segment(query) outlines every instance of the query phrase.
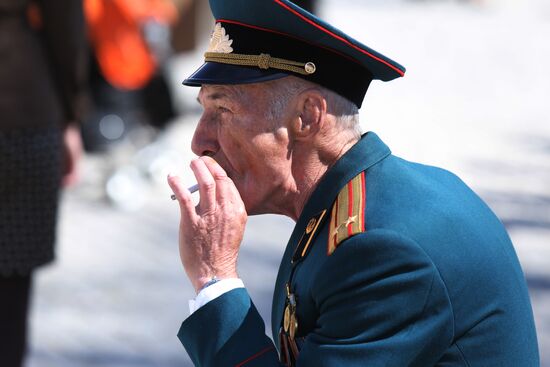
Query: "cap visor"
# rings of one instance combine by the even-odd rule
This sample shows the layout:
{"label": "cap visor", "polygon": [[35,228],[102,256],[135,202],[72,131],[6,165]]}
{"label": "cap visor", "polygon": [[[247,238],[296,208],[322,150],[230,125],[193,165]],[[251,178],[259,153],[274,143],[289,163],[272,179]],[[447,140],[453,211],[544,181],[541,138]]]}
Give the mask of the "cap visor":
{"label": "cap visor", "polygon": [[215,84],[219,85],[232,84],[247,84],[261,82],[283,78],[290,75],[276,70],[265,70],[254,67],[250,67],[240,66],[210,62],[206,62],[189,77],[183,81],[183,84],[189,86],[200,86],[204,84]]}

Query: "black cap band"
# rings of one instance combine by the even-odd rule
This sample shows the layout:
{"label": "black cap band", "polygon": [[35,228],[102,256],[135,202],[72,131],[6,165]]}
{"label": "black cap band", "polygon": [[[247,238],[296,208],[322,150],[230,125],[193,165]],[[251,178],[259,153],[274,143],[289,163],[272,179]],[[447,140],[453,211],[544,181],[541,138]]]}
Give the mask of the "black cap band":
{"label": "black cap band", "polygon": [[[232,65],[230,61],[225,65],[220,64],[215,67],[218,77],[214,77],[211,67],[201,68],[183,82],[187,85],[216,84],[243,84],[276,79],[286,75],[293,75],[318,84],[332,90],[351,101],[360,107],[372,78],[370,71],[351,58],[336,51],[326,48],[322,48],[295,37],[250,26],[221,21],[220,22],[231,41],[232,54],[243,55],[252,55],[258,57],[263,54],[268,55],[272,58],[290,60],[303,65],[310,63],[314,65],[314,72],[308,73],[294,72],[290,70],[282,70],[274,68],[263,69],[258,66]],[[244,69],[236,72],[236,69]]]}

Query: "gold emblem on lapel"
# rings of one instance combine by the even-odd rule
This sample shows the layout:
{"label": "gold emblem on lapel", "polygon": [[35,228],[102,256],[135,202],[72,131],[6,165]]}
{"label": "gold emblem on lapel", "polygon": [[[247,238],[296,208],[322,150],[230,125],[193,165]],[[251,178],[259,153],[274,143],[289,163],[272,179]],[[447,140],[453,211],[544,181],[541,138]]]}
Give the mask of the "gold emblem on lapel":
{"label": "gold emblem on lapel", "polygon": [[313,217],[309,220],[304,233],[301,238],[296,248],[292,258],[292,265],[299,261],[303,259],[307,254],[316,235],[319,228],[321,228],[321,225],[324,221],[327,210],[325,209]]}
{"label": "gold emblem on lapel", "polygon": [[212,34],[207,52],[224,53],[232,53],[233,49],[231,46],[233,42],[229,37],[224,27],[220,23],[216,23],[215,27]]}
{"label": "gold emblem on lapel", "polygon": [[354,235],[365,231],[365,225],[364,221],[365,215],[366,191],[365,186],[365,174],[363,172],[354,178],[341,190],[332,207],[328,239],[327,254],[331,255],[341,242]]}
{"label": "gold emblem on lapel", "polygon": [[306,228],[306,234],[310,234],[314,229],[317,221],[316,218],[312,218],[309,222]]}

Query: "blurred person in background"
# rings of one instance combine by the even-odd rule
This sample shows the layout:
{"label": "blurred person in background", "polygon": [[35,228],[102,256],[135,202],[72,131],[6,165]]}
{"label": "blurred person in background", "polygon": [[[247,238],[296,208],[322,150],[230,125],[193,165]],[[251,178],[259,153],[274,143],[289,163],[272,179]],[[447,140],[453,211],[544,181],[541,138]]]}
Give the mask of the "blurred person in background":
{"label": "blurred person in background", "polygon": [[175,116],[170,90],[164,74],[164,66],[172,52],[170,45],[171,27],[178,18],[178,8],[172,0],[84,0],[84,10],[91,50],[90,74],[90,89],[93,108],[83,123],[84,148],[88,151],[101,151],[120,141],[132,129],[151,126],[161,129]]}
{"label": "blurred person in background", "polygon": [[101,193],[114,206],[128,210],[135,210],[143,204],[143,192],[154,177],[155,162],[165,161],[170,154],[159,142],[163,131],[176,116],[171,88],[168,82],[168,63],[174,52],[171,43],[173,26],[180,19],[180,13],[186,12],[189,6],[188,0],[173,1],[169,0],[84,0],[84,11],[89,42],[91,50],[90,57],[89,79],[91,103],[82,125],[83,149],[99,158],[101,162],[98,185]]}
{"label": "blurred person in background", "polygon": [[82,2],[73,0],[0,0],[0,154],[0,366],[5,367],[18,367],[22,365],[26,348],[27,320],[33,275],[37,267],[53,261],[56,223],[60,188],[77,180],[76,165],[81,150],[80,137],[77,125],[81,110],[85,85],[86,49]]}

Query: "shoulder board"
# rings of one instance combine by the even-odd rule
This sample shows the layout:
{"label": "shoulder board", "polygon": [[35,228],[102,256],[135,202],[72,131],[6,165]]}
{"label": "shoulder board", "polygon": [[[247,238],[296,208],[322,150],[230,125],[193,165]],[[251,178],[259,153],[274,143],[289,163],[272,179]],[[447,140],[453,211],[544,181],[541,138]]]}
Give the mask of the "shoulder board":
{"label": "shoulder board", "polygon": [[327,254],[331,255],[341,242],[354,235],[365,231],[365,209],[366,199],[365,176],[365,172],[362,172],[347,183],[338,195],[332,207],[329,228],[329,233],[327,250]]}

